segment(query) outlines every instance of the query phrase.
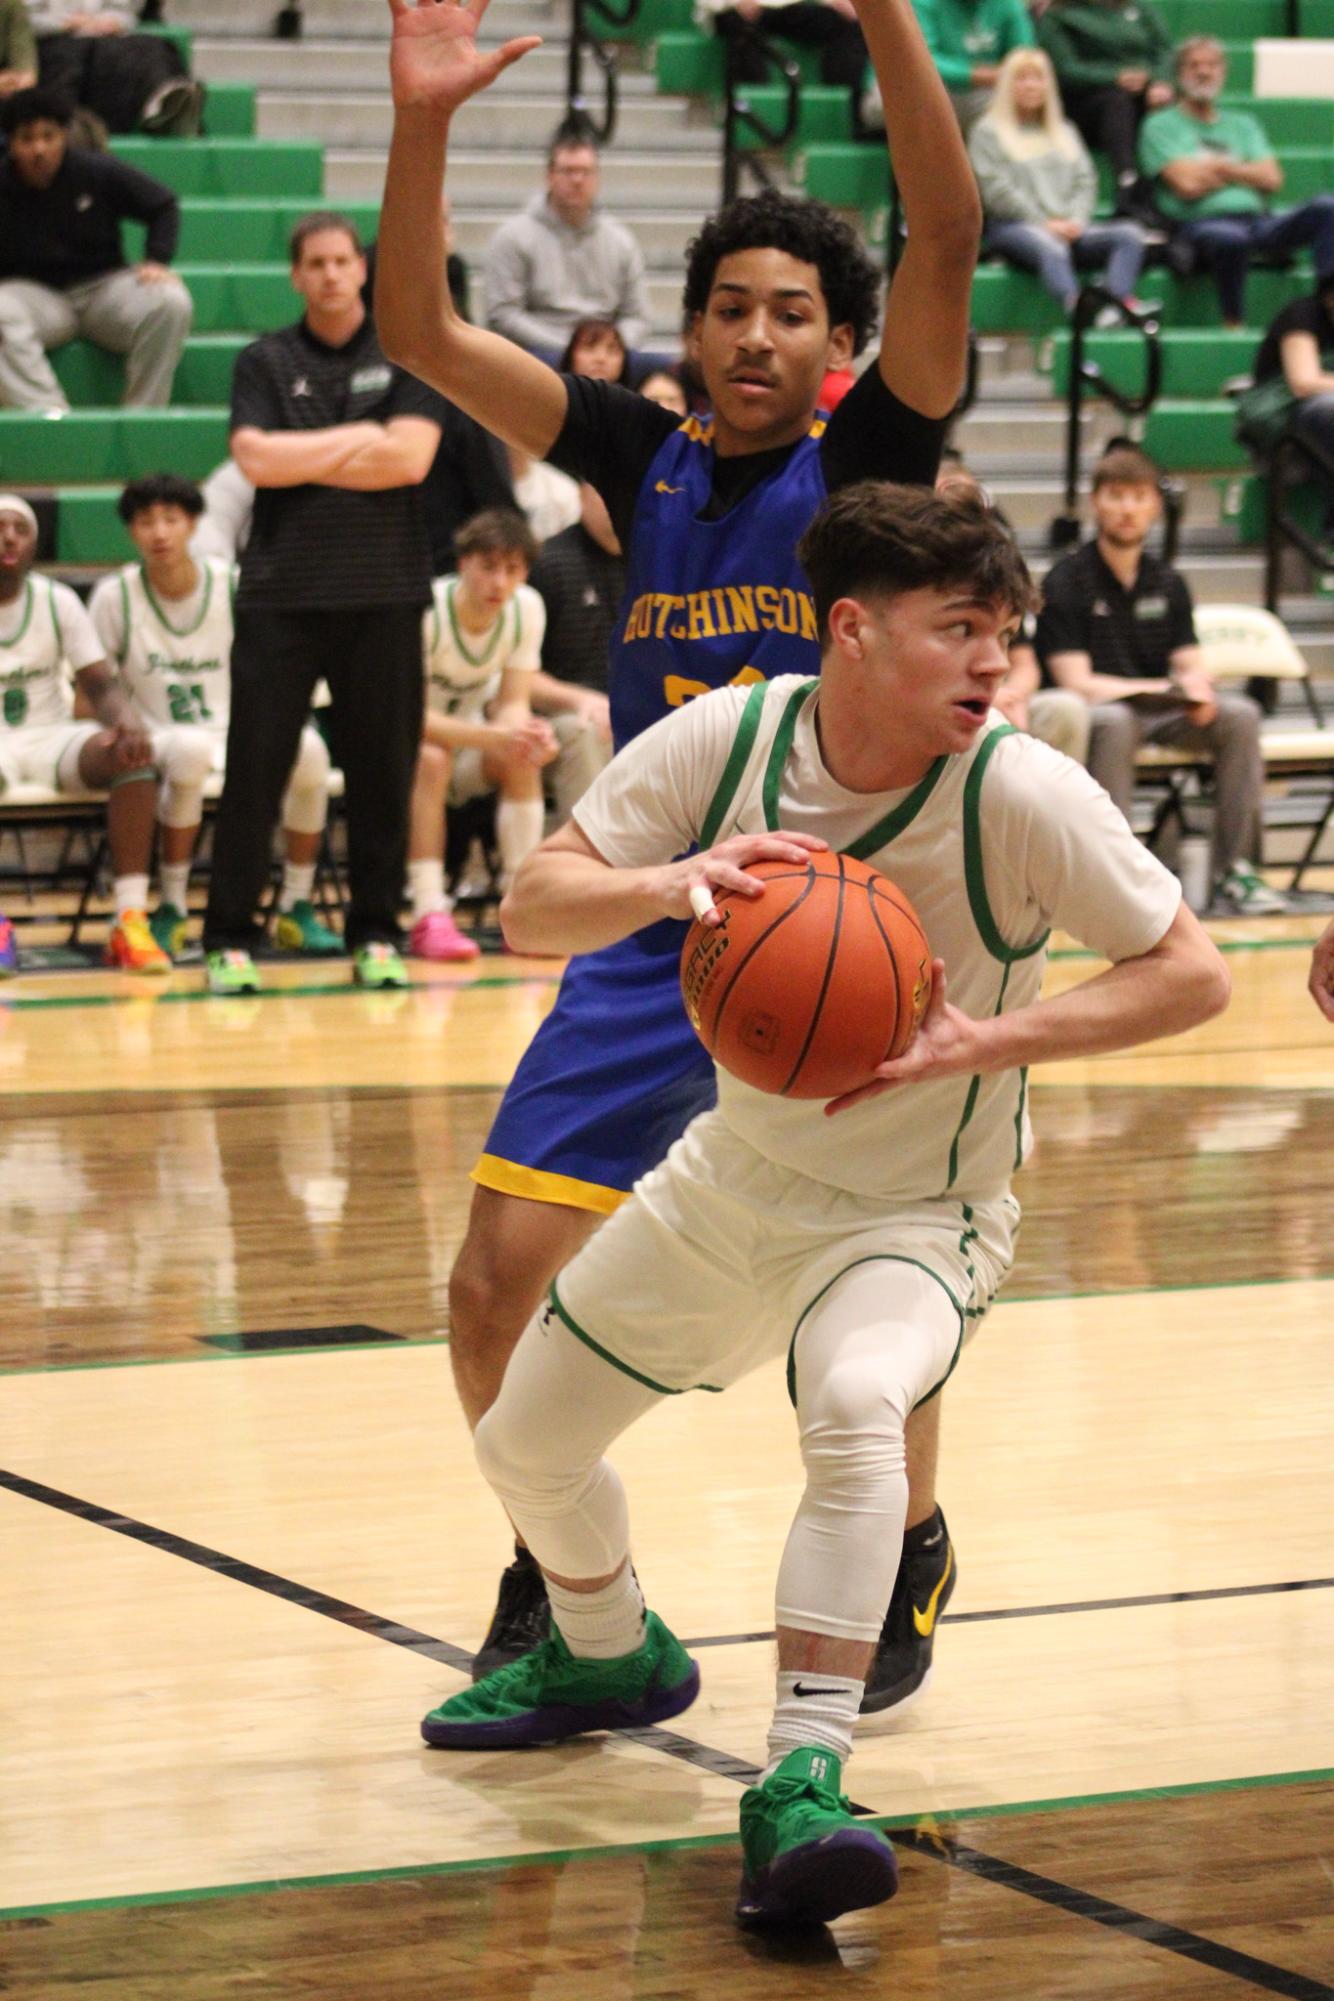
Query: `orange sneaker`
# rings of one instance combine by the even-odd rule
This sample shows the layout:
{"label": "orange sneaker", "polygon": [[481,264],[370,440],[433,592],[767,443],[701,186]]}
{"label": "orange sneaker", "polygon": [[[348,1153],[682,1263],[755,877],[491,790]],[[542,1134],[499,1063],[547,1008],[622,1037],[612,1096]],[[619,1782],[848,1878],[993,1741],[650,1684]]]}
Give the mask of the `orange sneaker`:
{"label": "orange sneaker", "polygon": [[124,970],[162,976],[170,972],[172,961],[154,939],[146,913],[142,911],[123,911],[110,931],[104,953],[105,963]]}

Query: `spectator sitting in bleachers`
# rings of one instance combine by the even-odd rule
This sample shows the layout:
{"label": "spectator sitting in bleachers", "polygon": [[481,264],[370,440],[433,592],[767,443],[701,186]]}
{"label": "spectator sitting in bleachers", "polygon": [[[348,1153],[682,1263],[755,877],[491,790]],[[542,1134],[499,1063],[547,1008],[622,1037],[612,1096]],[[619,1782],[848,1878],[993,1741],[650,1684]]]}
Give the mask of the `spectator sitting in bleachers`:
{"label": "spectator sitting in bleachers", "polygon": [[1140,0],[1052,0],[1038,20],[1038,39],[1052,60],[1067,113],[1092,149],[1106,154],[1114,172],[1116,213],[1135,214],[1143,211],[1136,152],[1136,135],[1145,112],[1171,103],[1172,41],[1165,24],[1154,8]]}
{"label": "spectator sitting in bleachers", "polygon": [[[170,959],[178,956],[186,939],[189,872],[202,823],[204,783],[224,768],[230,703],[235,571],[226,559],[192,555],[191,539],[204,506],[202,491],[189,480],[163,473],[133,481],[122,492],[117,509],[141,558],[98,582],[88,610],[106,658],[114,664],[150,741],[161,788],[157,807],[160,841],[160,901],[148,925],[157,948]],[[275,937],[280,946],[312,955],[341,954],[343,941],[316,918],[312,901],[315,870],[327,816],[330,760],[323,738],[310,724],[303,731],[283,805],[285,865]],[[151,857],[151,826],[130,866],[146,880]]]}
{"label": "spectator sitting in bleachers", "polygon": [[1191,596],[1184,578],[1145,547],[1162,507],[1157,467],[1136,447],[1109,450],[1094,469],[1092,497],[1097,536],[1055,564],[1045,580],[1036,638],[1038,654],[1058,685],[1075,691],[1091,705],[1088,768],[1128,819],[1132,808],[1136,753],[1143,742],[1204,752],[1213,759],[1212,879],[1216,906],[1234,915],[1272,914],[1287,907],[1246,858],[1259,832],[1263,794],[1258,707],[1246,694],[1217,690],[1205,671],[1195,633]]}
{"label": "spectator sitting in bleachers", "polygon": [[[1280,310],[1263,338],[1255,360],[1253,386],[1238,403],[1238,435],[1262,464],[1288,429],[1320,448],[1334,469],[1334,267],[1318,272],[1314,294],[1292,301]],[[1326,477],[1326,516],[1323,531],[1327,539],[1334,539],[1334,474]]]}
{"label": "spectator sitting in bleachers", "polygon": [[1154,179],[1157,208],[1172,226],[1174,240],[1183,244],[1214,274],[1224,325],[1234,329],[1245,325],[1245,288],[1248,263],[1257,254],[1284,253],[1312,244],[1318,269],[1334,269],[1334,194],[1323,194],[1291,208],[1271,209],[1270,200],[1281,191],[1284,176],[1259,119],[1253,112],[1219,108],[1217,101],[1226,84],[1226,56],[1221,44],[1212,36],[1196,35],[1183,42],[1177,56],[1178,103],[1147,120],[1140,135],[1140,158],[1145,175]]}
{"label": "spectator sitting in bleachers", "polygon": [[[1035,45],[1032,18],[1022,0],[913,0],[926,43],[948,91],[965,136],[990,105],[1003,61],[1011,52]],[[883,127],[883,115],[874,85],[863,103],[864,116]]]}
{"label": "spectator sitting in bleachers", "polygon": [[555,366],[575,325],[588,317],[611,320],[632,357],[632,369],[637,375],[659,358],[638,352],[650,326],[643,254],[631,231],[599,205],[600,162],[593,140],[576,130],[557,134],[548,153],[545,190],[497,228],[487,247],[483,272],[488,326]]}
{"label": "spectator sitting in bleachers", "polygon": [[558,364],[561,372],[630,386],[629,355],[624,341],[614,323],[604,319],[590,318],[579,321],[571,332]]}
{"label": "spectator sitting in bleachers", "polygon": [[[731,75],[739,84],[782,81],[758,47],[757,33],[773,34],[792,44],[819,49],[821,82],[830,87],[844,86],[849,92],[853,131],[860,129],[863,86],[867,80],[868,52],[852,0],[696,0],[696,19],[710,24],[723,42]],[[883,131],[883,111],[877,123]]]}
{"label": "spectator sitting in bleachers", "polygon": [[[0,494],[0,798],[13,786],[37,784],[73,797],[107,791],[107,826],[113,864],[116,917],[105,952],[109,963],[143,972],[166,972],[169,963],[153,942],[144,909],[148,884],[135,862],[151,840],[156,784],[150,743],[78,597],[69,586],[31,573],[38,545],[37,520],[29,504],[16,494]],[[75,719],[68,673],[98,720]]]}
{"label": "spectator sitting in bleachers", "polygon": [[639,392],[649,400],[680,415],[683,419],[688,415],[689,407],[686,391],[680,376],[673,368],[654,368],[638,384]]}
{"label": "spectator sitting in bleachers", "polygon": [[1045,52],[1037,48],[1013,50],[1001,65],[993,105],[974,125],[969,142],[970,157],[982,197],[986,220],[985,247],[1035,273],[1068,313],[1079,294],[1078,270],[1103,270],[1105,287],[1129,306],[1141,305],[1134,293],[1147,245],[1138,224],[1125,217],[1103,223],[1092,221],[1097,192],[1096,170],[1078,131],[1064,118],[1052,65]]}
{"label": "spectator sitting in bleachers", "polygon": [[[59,95],[40,88],[17,93],[5,103],[2,122],[9,139],[8,155],[0,162],[0,405],[65,413],[70,408],[45,352],[80,336],[126,357],[125,406],[165,406],[192,318],[190,294],[169,267],[179,235],[180,207],[172,190],[109,154],[72,147],[68,142],[68,107]],[[120,227],[126,218],[145,222],[148,229],[144,258],[134,267],[126,265]]]}
{"label": "spectator sitting in bleachers", "polygon": [[186,75],[177,44],[167,37],[133,32],[138,11],[131,0],[97,0],[90,6],[79,0],[28,0],[30,20],[37,37],[39,80],[44,87],[58,89],[116,133],[139,131],[186,136],[200,131],[203,88]]}
{"label": "spectator sitting in bleachers", "polygon": [[542,770],[557,757],[558,744],[550,725],[533,714],[530,702],[531,681],[539,668],[545,624],[543,601],[526,581],[537,554],[536,541],[520,513],[490,509],[458,531],[458,575],[437,578],[423,628],[426,706],[412,795],[408,874],[412,905],[411,954],[427,960],[458,961],[477,957],[477,943],[458,930],[445,886],[446,809],[497,792],[496,831],[504,887],[543,836]]}
{"label": "spectator sitting in bleachers", "polygon": [[36,44],[28,14],[26,0],[0,0],[0,99],[9,98],[16,91],[31,88],[37,82],[37,61]]}

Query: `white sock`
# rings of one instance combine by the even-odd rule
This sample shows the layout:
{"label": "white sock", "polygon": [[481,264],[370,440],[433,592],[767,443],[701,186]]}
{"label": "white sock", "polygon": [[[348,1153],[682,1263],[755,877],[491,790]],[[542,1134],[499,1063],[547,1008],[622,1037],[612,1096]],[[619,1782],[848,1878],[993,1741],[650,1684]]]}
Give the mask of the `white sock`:
{"label": "white sock", "polygon": [[313,892],[316,869],[314,862],[300,865],[287,861],[284,866],[283,878],[279,907],[282,912],[290,912],[298,902],[310,902]]}
{"label": "white sock", "polygon": [[146,873],[115,877],[113,895],[118,918],[128,911],[146,911],[149,893],[149,879]]}
{"label": "white sock", "polygon": [[637,1651],[645,1642],[644,1598],[629,1562],[611,1583],[594,1592],[575,1592],[546,1579],[553,1618],[572,1655],[578,1658],[615,1659]]}
{"label": "white sock", "polygon": [[500,800],[496,813],[496,832],[504,888],[509,887],[523,861],[543,839],[544,809],[541,797],[532,799]]}
{"label": "white sock", "polygon": [[159,871],[161,901],[184,914],[188,909],[188,882],[191,865],[190,860],[177,863],[161,863]]}
{"label": "white sock", "polygon": [[414,922],[434,913],[451,907],[445,892],[444,861],[438,858],[411,859],[408,864],[408,876]]}
{"label": "white sock", "polygon": [[814,1670],[795,1672],[780,1670],[777,1676],[777,1692],[774,1714],[767,1741],[769,1763],[763,1776],[767,1779],[778,1764],[796,1749],[812,1746],[827,1749],[842,1762],[851,1757],[853,1728],[866,1683],[841,1674],[827,1674]]}

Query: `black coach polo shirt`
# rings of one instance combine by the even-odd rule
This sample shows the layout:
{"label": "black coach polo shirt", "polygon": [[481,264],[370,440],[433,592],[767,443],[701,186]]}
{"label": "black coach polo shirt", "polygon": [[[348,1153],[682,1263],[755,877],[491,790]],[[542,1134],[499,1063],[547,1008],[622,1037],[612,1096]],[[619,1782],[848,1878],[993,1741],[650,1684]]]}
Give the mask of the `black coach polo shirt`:
{"label": "black coach polo shirt", "polygon": [[[257,490],[252,532],[242,559],[237,608],[273,610],[346,609],[396,605],[426,606],[430,599],[430,551],[420,490],[410,485],[374,491],[355,491],[315,484]],[[239,355],[232,382],[231,429],[251,426],[267,431],[317,430],[359,421],[383,423],[400,416],[423,417],[443,426],[447,407],[437,393],[386,360],[369,315],[350,342],[334,348],[316,337],[303,322],[259,338]]]}
{"label": "black coach polo shirt", "polygon": [[1168,678],[1171,655],[1178,649],[1196,644],[1191,598],[1183,578],[1159,558],[1144,550],[1134,585],[1124,588],[1098,551],[1096,541],[1090,541],[1052,567],[1043,584],[1044,603],[1038,620],[1036,647],[1043,662],[1062,652],[1087,652],[1096,673],[1139,679]]}

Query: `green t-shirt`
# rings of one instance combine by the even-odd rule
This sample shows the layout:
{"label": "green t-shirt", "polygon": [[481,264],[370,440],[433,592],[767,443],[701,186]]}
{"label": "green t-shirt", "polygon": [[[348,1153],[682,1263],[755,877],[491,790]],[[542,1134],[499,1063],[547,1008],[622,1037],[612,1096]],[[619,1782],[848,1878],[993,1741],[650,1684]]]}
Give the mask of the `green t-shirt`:
{"label": "green t-shirt", "polygon": [[1220,109],[1212,122],[1204,123],[1175,106],[1150,114],[1140,127],[1139,160],[1144,175],[1158,181],[1154,199],[1162,214],[1172,220],[1189,220],[1220,216],[1264,214],[1268,199],[1257,189],[1239,185],[1222,187],[1193,201],[1185,201],[1158,179],[1164,167],[1174,160],[1223,152],[1240,161],[1253,162],[1272,157],[1273,149],[1259,121],[1248,112]]}
{"label": "green t-shirt", "polygon": [[998,65],[1013,48],[1034,46],[1036,37],[1023,0],[914,0],[914,7],[929,50],[948,89],[957,92],[969,89],[973,67]]}

